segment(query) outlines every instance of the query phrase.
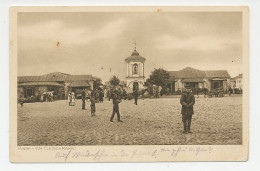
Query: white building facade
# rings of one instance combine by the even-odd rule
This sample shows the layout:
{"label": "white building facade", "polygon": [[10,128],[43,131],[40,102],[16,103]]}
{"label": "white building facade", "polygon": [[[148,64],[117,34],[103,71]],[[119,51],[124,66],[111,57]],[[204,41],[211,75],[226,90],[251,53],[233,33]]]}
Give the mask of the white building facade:
{"label": "white building facade", "polygon": [[134,50],[131,56],[130,56],[125,59],[126,65],[126,86],[134,90],[135,89],[139,90],[144,88],[145,81],[144,68],[145,70],[144,64],[146,59],[144,57],[140,56],[138,52],[135,50]]}

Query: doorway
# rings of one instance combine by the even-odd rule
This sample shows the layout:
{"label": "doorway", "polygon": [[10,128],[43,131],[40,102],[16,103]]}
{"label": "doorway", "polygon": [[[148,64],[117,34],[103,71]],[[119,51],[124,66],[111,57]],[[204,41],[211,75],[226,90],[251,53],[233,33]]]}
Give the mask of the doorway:
{"label": "doorway", "polygon": [[33,89],[31,88],[27,88],[26,91],[26,97],[31,97],[33,94]]}
{"label": "doorway", "polygon": [[133,85],[133,92],[135,90],[139,90],[139,83],[138,82],[134,82]]}

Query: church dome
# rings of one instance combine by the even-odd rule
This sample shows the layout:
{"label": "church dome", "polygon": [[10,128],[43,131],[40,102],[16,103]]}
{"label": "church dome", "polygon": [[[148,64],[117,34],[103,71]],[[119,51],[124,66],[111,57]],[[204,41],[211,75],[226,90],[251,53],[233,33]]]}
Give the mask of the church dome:
{"label": "church dome", "polygon": [[131,56],[139,56],[139,53],[135,50],[133,51]]}
{"label": "church dome", "polygon": [[134,50],[131,55],[131,56],[128,57],[124,60],[127,62],[144,62],[146,59],[144,57],[140,56],[138,52],[135,50]]}

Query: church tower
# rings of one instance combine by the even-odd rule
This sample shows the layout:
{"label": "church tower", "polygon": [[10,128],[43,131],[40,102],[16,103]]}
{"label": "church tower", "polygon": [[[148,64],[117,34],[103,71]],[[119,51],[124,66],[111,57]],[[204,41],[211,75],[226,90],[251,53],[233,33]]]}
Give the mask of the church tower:
{"label": "church tower", "polygon": [[146,59],[144,57],[140,56],[138,52],[136,50],[136,46],[135,49],[129,57],[125,58],[125,61],[127,66],[126,75],[127,87],[128,87],[134,90],[137,89],[137,90],[145,88],[144,87],[145,80],[144,71],[144,64]]}

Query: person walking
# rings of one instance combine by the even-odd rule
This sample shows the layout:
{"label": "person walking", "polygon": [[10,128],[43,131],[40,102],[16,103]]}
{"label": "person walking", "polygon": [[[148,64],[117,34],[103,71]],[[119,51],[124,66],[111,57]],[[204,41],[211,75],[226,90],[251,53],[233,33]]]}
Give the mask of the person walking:
{"label": "person walking", "polygon": [[95,113],[96,109],[95,104],[95,97],[91,96],[90,99],[90,103],[91,113],[91,117],[96,116]]}
{"label": "person walking", "polygon": [[69,106],[71,106],[72,100],[72,96],[70,92],[69,91],[68,98]]}
{"label": "person walking", "polygon": [[232,88],[230,87],[228,91],[229,96],[231,96],[232,92]]}
{"label": "person walking", "polygon": [[75,94],[76,93],[72,92],[71,97],[72,100],[71,103],[72,106],[75,106],[75,97],[76,99]]}
{"label": "person walking", "polygon": [[100,90],[99,95],[99,102],[102,103],[103,103],[104,94],[102,90]]}
{"label": "person walking", "polygon": [[113,122],[113,119],[116,112],[117,114],[117,118],[118,122],[122,122],[122,120],[120,120],[120,116],[119,107],[120,100],[118,96],[118,92],[116,90],[115,94],[114,92],[112,97],[113,105],[113,112],[110,119],[110,122]]}
{"label": "person walking", "polygon": [[81,93],[82,103],[82,108],[84,111],[85,107],[85,103],[86,97],[85,89],[83,89]]}
{"label": "person walking", "polygon": [[200,88],[196,87],[196,93],[198,99],[199,97],[199,89]]}
{"label": "person walking", "polygon": [[192,116],[194,114],[193,107],[195,103],[195,99],[194,95],[191,91],[191,87],[188,85],[185,86],[185,91],[182,95],[180,99],[180,102],[182,106],[181,115],[182,113],[182,120],[184,128],[183,133],[193,133],[190,131]]}
{"label": "person walking", "polygon": [[111,98],[111,92],[108,88],[107,93],[107,95],[109,102]]}
{"label": "person walking", "polygon": [[127,93],[125,89],[123,89],[123,95],[122,95],[124,100],[128,99],[127,98]]}
{"label": "person walking", "polygon": [[138,92],[136,88],[133,93],[135,101],[135,103],[133,104],[138,105],[137,103],[138,99]]}

